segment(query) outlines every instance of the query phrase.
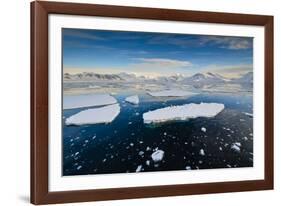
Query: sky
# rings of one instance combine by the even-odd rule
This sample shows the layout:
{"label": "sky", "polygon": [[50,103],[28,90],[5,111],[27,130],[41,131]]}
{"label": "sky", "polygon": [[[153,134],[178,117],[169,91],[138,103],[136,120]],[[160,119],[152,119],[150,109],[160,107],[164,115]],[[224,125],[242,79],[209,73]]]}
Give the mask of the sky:
{"label": "sky", "polygon": [[189,76],[199,72],[211,72],[218,73],[227,77],[237,77],[252,70],[253,66],[253,37],[237,37],[221,36],[199,35],[164,33],[136,32],[122,31],[91,30],[87,29],[76,29],[64,28],[62,31],[63,55],[63,72],[74,73],[88,72],[103,73],[118,73],[123,72],[132,73],[149,77],[162,76],[166,76],[178,74]]}

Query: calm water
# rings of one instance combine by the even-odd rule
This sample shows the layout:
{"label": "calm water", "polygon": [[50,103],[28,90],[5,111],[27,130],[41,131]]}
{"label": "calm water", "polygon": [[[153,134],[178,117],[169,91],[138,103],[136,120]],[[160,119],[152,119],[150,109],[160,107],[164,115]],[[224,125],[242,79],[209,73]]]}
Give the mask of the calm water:
{"label": "calm water", "polygon": [[[140,94],[140,105],[134,105],[124,102],[124,98],[131,94],[126,93],[116,96],[121,107],[121,112],[113,122],[109,124],[104,124],[77,126],[63,126],[63,175],[76,175],[97,174],[116,173],[135,172],[138,166],[142,165],[142,172],[155,171],[184,170],[188,165],[192,169],[205,169],[239,167],[253,167],[253,119],[242,112],[252,113],[252,96],[248,94],[241,95],[231,94],[208,93],[198,95],[188,98],[155,98],[145,94]],[[225,109],[214,118],[200,118],[177,122],[171,122],[163,124],[153,125],[143,124],[142,114],[147,111],[174,105],[180,105],[188,103],[199,103],[202,102],[209,102],[224,103]],[[154,164],[150,156],[157,148],[164,151],[164,158],[160,163]],[[64,119],[84,109],[63,110]],[[240,152],[235,151],[230,147],[236,142],[241,143]],[[205,155],[199,155],[201,149],[204,150]],[[206,133],[201,130],[202,127],[206,128]]]}

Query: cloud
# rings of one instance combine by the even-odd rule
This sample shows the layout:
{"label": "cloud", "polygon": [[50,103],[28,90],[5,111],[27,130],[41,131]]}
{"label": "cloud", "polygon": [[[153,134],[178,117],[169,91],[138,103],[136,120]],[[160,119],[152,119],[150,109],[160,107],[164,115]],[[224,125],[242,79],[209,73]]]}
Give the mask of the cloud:
{"label": "cloud", "polygon": [[207,36],[205,37],[201,37],[200,40],[199,44],[203,45],[207,45],[206,44],[219,46],[221,48],[229,49],[233,50],[246,49],[252,48],[252,38],[238,37],[227,37],[211,36]]}
{"label": "cloud", "polygon": [[141,65],[163,67],[163,68],[167,67],[171,68],[171,67],[175,68],[184,67],[188,67],[192,65],[191,62],[187,61],[176,60],[172,59],[154,58],[133,58],[136,60],[140,62],[141,63],[137,63],[137,64]]}
{"label": "cloud", "polygon": [[66,36],[70,37],[81,38],[91,40],[105,40],[104,38],[97,35],[94,35],[81,30],[67,29],[63,29],[63,37],[67,37]]}

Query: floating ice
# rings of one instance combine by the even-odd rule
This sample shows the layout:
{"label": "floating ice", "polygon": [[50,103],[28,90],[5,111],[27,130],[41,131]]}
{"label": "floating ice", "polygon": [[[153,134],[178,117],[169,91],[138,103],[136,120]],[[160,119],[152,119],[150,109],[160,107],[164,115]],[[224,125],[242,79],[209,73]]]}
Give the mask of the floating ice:
{"label": "floating ice", "polygon": [[206,132],[207,131],[205,127],[201,127],[201,131],[204,132]]}
{"label": "floating ice", "polygon": [[140,172],[142,169],[142,165],[139,165],[136,170],[136,172]]}
{"label": "floating ice", "polygon": [[201,148],[199,154],[202,156],[206,155],[205,154],[204,150],[202,149]]}
{"label": "floating ice", "polygon": [[70,109],[87,107],[96,106],[101,106],[113,104],[117,103],[117,100],[113,97],[107,94],[89,94],[85,95],[74,95],[64,96],[63,101],[63,109]]}
{"label": "floating ice", "polygon": [[133,104],[138,104],[139,103],[139,99],[138,95],[132,95],[134,96],[130,96],[125,99],[125,101],[130,103]]}
{"label": "floating ice", "polygon": [[186,166],[185,169],[187,170],[191,170],[191,167],[190,166]]}
{"label": "floating ice", "polygon": [[150,165],[150,161],[148,159],[146,162],[147,167],[148,166]]}
{"label": "floating ice", "polygon": [[242,113],[246,115],[246,116],[253,117],[253,114],[245,112]]}
{"label": "floating ice", "polygon": [[198,93],[188,92],[190,91],[178,90],[162,90],[164,91],[150,92],[146,92],[150,95],[156,97],[176,97],[191,96],[195,95]]}
{"label": "floating ice", "polygon": [[214,117],[224,109],[224,104],[214,103],[202,103],[198,104],[190,103],[192,104],[187,104],[179,106],[172,106],[154,110],[152,111],[147,112],[143,114],[144,123],[157,123],[169,121],[174,120],[186,120],[191,118],[204,117]]}
{"label": "floating ice", "polygon": [[113,121],[118,115],[120,112],[120,108],[119,104],[115,104],[113,105],[105,106],[100,108],[88,109],[80,112],[66,119],[65,124],[68,125],[79,125],[90,124],[105,123],[109,123]]}
{"label": "floating ice", "polygon": [[235,143],[231,145],[231,149],[237,152],[240,152],[241,143],[237,142],[238,143]]}
{"label": "floating ice", "polygon": [[164,155],[164,151],[160,150],[157,150],[153,153],[152,153],[151,157],[154,162],[159,162],[163,159]]}

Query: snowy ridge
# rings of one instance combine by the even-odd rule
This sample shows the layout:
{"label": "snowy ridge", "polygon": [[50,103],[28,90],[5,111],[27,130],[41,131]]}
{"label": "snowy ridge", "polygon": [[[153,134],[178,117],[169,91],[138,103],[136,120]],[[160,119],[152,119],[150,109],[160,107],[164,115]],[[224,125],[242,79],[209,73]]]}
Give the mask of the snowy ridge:
{"label": "snowy ridge", "polygon": [[190,103],[192,104],[187,104],[179,106],[173,106],[167,107],[160,109],[158,109],[144,113],[143,116],[144,123],[158,123],[175,120],[186,120],[191,118],[204,117],[214,117],[224,109],[224,104],[214,103],[202,103],[198,104]]}
{"label": "snowy ridge", "polygon": [[68,125],[79,125],[90,124],[105,123],[109,123],[113,121],[118,115],[120,112],[120,108],[119,104],[115,104],[111,105],[98,108],[84,110],[74,115],[73,115],[66,119],[65,124]]}
{"label": "snowy ridge", "polygon": [[90,94],[86,95],[78,95],[64,96],[63,105],[63,109],[70,109],[87,107],[96,106],[101,106],[113,104],[117,103],[117,100],[113,97],[107,94]]}

